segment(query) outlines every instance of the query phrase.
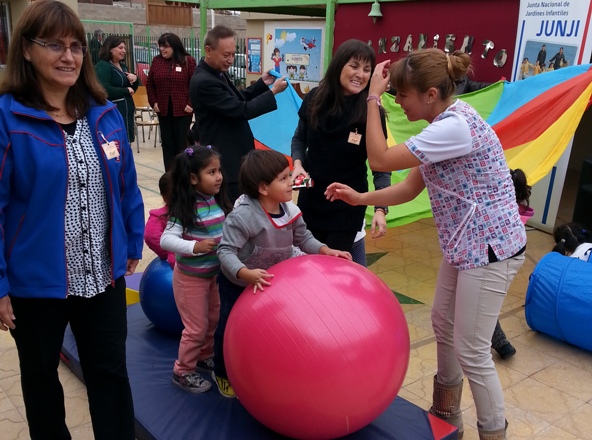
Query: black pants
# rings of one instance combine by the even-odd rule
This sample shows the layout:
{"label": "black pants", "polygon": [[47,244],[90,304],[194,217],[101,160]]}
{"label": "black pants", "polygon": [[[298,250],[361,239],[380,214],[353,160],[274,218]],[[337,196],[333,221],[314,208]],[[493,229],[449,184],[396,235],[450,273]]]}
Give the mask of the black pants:
{"label": "black pants", "polygon": [[188,134],[192,119],[192,115],[182,116],[176,117],[172,116],[172,108],[169,108],[168,116],[159,116],[159,124],[161,132],[162,148],[165,171],[169,171],[174,157],[185,149],[188,143]]}
{"label": "black pants", "polygon": [[228,378],[227,374],[223,354],[224,338],[224,334],[231,310],[245,288],[237,285],[233,283],[221,273],[218,276],[220,299],[221,303],[220,312],[220,318],[214,336],[214,355],[215,373],[217,377]]}
{"label": "black pants", "polygon": [[350,252],[352,249],[353,244],[358,231],[348,232],[333,231],[329,231],[321,230],[313,228],[308,228],[315,238],[325,244],[330,248],[338,250]]}
{"label": "black pants", "polygon": [[76,341],[87,391],[95,440],[134,440],[134,414],[132,397],[127,373],[125,344],[127,333],[127,324],[125,294],[125,281],[122,276],[113,287],[109,286],[106,291],[92,298],[69,296],[66,300],[56,299],[37,299],[10,297],[14,311],[16,328],[11,331],[16,343],[20,364],[22,389],[31,440],[43,439],[52,440],[71,439],[65,420],[64,394],[57,372],[66,326],[69,322]]}

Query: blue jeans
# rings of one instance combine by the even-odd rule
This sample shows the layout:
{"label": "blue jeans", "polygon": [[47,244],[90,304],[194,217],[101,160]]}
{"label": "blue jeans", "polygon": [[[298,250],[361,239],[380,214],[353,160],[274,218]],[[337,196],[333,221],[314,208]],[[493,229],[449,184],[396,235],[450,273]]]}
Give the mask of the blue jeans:
{"label": "blue jeans", "polygon": [[351,248],[350,252],[352,256],[352,260],[357,263],[365,267],[367,267],[366,253],[365,248],[365,242],[363,238],[354,242]]}
{"label": "blue jeans", "polygon": [[523,254],[509,259],[493,263],[473,269],[460,271],[443,259],[440,267],[431,317],[437,343],[437,359],[438,363],[437,376],[438,381],[446,385],[455,385],[460,383],[464,372],[469,382],[475,403],[479,428],[489,432],[505,428],[505,413],[503,392],[491,353],[491,339],[505,297],[512,280],[523,263],[525,258]]}

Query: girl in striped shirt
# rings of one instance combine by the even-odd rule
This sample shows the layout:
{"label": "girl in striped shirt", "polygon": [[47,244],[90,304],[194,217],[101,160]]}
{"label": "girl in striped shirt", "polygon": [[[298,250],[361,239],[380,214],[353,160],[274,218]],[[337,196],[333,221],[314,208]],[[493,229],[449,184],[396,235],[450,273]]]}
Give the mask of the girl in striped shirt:
{"label": "girl in striped shirt", "polygon": [[176,253],[176,263],[173,274],[173,288],[176,304],[185,328],[182,333],[178,355],[173,370],[173,383],[189,391],[197,393],[208,391],[211,387],[210,382],[204,380],[196,369],[213,370],[213,337],[219,318],[220,300],[216,278],[220,266],[216,251],[222,235],[222,228],[225,216],[230,210],[230,206],[225,197],[219,155],[210,147],[198,146],[194,148],[188,148],[174,158],[172,166],[172,189],[168,222],[160,240],[161,248]]}

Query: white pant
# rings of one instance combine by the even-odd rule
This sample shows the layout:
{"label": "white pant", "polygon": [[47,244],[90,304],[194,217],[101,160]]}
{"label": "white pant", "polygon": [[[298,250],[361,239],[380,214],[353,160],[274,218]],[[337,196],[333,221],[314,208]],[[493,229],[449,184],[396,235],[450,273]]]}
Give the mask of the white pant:
{"label": "white pant", "polygon": [[491,340],[505,296],[514,277],[524,261],[524,253],[522,255],[474,269],[459,271],[443,259],[440,267],[432,313],[432,325],[436,336],[438,367],[437,380],[446,385],[455,385],[460,383],[464,374],[468,379],[475,402],[479,427],[487,432],[505,428],[505,413],[503,392],[491,354]]}

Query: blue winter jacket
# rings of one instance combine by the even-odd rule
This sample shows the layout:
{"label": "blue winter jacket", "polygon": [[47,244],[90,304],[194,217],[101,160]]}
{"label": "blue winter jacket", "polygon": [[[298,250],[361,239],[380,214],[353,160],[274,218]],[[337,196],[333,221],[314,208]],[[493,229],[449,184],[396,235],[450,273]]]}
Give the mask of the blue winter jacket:
{"label": "blue winter jacket", "polygon": [[[0,95],[0,297],[7,295],[30,298],[67,298],[67,274],[65,242],[65,211],[68,177],[68,163],[65,137],[59,124],[49,117],[45,111],[27,107],[15,100],[12,95]],[[112,276],[114,280],[125,274],[128,259],[139,259],[142,255],[144,223],[144,208],[141,194],[137,185],[135,165],[122,118],[115,105],[109,102],[105,105],[93,105],[86,114],[103,174],[109,208],[109,233]],[[104,142],[103,137],[110,141],[115,141],[119,148],[119,158],[108,160],[101,146]]]}

